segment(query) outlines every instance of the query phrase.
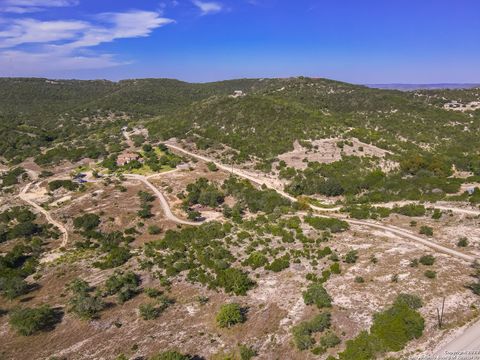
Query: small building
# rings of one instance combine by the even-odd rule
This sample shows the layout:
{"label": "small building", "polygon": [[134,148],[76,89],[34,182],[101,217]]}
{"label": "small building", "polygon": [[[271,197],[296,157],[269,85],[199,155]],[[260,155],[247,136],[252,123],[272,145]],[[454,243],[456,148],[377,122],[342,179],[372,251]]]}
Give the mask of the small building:
{"label": "small building", "polygon": [[180,170],[190,170],[191,166],[190,168],[190,164],[186,163],[182,163],[178,165],[177,164],[177,168]]}
{"label": "small building", "polygon": [[134,153],[126,152],[128,153],[123,153],[118,156],[117,161],[117,165],[119,166],[123,166],[135,160],[139,160],[140,157],[141,156],[135,153]]}
{"label": "small building", "polygon": [[468,195],[473,195],[475,192],[475,188],[473,187],[469,188],[467,188],[466,191]]}

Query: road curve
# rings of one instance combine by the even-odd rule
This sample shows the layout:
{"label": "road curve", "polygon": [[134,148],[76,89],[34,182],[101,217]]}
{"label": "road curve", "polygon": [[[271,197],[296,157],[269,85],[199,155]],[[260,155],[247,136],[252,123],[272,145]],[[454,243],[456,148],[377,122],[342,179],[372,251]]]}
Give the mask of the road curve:
{"label": "road curve", "polygon": [[63,238],[60,247],[65,247],[68,242],[68,232],[64,225],[57,221],[53,219],[49,212],[36,203],[28,197],[28,191],[33,183],[33,181],[24,187],[18,195],[21,200],[27,203],[45,216],[48,222],[52,224],[59,229],[62,233]]}
{"label": "road curve", "polygon": [[151,183],[148,180],[145,176],[134,174],[123,174],[126,178],[138,180],[151,189],[159,200],[163,211],[167,219],[168,219],[176,223],[184,225],[199,226],[203,223],[197,222],[187,221],[179,218],[175,216],[171,210],[169,205],[166,199],[162,193]]}
{"label": "road curve", "polygon": [[[436,251],[462,259],[469,262],[473,262],[476,258],[473,256],[443,246],[424,238],[416,235],[406,230],[390,225],[384,225],[377,223],[351,219],[343,216],[334,216],[354,225],[366,226],[390,232],[407,239],[413,240]],[[265,184],[267,187],[274,190],[282,196],[292,201],[297,201],[297,199],[281,190],[277,189],[269,183],[244,172],[230,167],[204,156],[193,153],[178,146],[166,142],[165,145],[172,149],[176,150],[197,159],[207,162],[213,162],[218,168],[232,173],[249,180],[259,185]],[[314,205],[310,205],[311,209],[317,212],[334,212],[339,210],[341,208],[322,208]],[[319,215],[323,217],[330,217],[323,215]]]}

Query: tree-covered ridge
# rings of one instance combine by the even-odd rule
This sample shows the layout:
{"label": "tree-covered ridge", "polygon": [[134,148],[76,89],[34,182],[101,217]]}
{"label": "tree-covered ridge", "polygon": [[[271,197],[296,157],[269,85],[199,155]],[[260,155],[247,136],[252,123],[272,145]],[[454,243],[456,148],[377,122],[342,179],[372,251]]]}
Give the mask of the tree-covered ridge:
{"label": "tree-covered ridge", "polygon": [[236,150],[239,162],[252,157],[268,159],[292,149],[293,141],[335,137],[355,137],[364,142],[373,144],[399,155],[410,152],[441,154],[460,169],[469,170],[478,162],[478,149],[474,146],[480,134],[480,111],[466,113],[443,110],[441,102],[453,99],[478,100],[478,89],[462,90],[440,90],[409,92],[375,89],[335,81],[300,77],[285,79],[243,79],[200,84],[194,84],[168,79],[141,79],[116,82],[6,78],[0,80],[0,129],[7,139],[0,146],[0,155],[9,160],[20,161],[29,156],[38,157],[41,164],[53,163],[63,159],[75,161],[83,157],[101,158],[112,152],[120,151],[120,128],[130,121],[145,123],[153,139],[166,139],[174,136],[194,140],[200,148],[224,144]]}

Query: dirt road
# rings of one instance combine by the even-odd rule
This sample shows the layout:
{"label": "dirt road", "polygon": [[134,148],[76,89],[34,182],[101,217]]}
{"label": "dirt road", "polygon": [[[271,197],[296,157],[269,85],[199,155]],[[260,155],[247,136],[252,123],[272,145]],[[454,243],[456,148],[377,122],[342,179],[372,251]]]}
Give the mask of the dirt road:
{"label": "dirt road", "polygon": [[153,191],[156,196],[159,200],[163,211],[167,219],[179,224],[185,225],[198,226],[202,224],[202,222],[197,222],[187,221],[179,218],[175,216],[171,210],[169,205],[166,199],[162,193],[151,183],[148,180],[145,176],[134,174],[124,174],[126,178],[138,180],[140,181]]}
{"label": "dirt road", "polygon": [[[354,225],[365,226],[387,231],[407,239],[412,240],[439,252],[456,257],[465,261],[472,262],[476,259],[474,256],[462,253],[458,251],[445,247],[427,239],[414,234],[406,230],[390,225],[384,225],[377,223],[367,221],[355,220],[337,215],[332,215]],[[296,201],[296,198],[275,187],[268,181],[242,171],[223,164],[204,156],[193,153],[178,146],[170,143],[165,143],[165,145],[172,149],[176,150],[194,158],[207,162],[213,162],[219,168],[225,171],[230,172],[241,177],[249,180],[259,185],[265,184],[268,188],[272,189],[284,197],[292,201]],[[310,205],[311,209],[317,212],[334,212],[340,210],[340,207],[334,208],[324,208],[312,205]],[[319,215],[325,217],[329,217],[331,216]]]}
{"label": "dirt road", "polygon": [[34,208],[39,212],[45,216],[48,222],[52,224],[59,229],[62,233],[63,238],[60,247],[65,247],[68,242],[68,232],[64,225],[57,221],[53,219],[49,212],[33,201],[31,196],[28,192],[33,183],[29,183],[22,189],[18,196],[23,201],[27,203]]}

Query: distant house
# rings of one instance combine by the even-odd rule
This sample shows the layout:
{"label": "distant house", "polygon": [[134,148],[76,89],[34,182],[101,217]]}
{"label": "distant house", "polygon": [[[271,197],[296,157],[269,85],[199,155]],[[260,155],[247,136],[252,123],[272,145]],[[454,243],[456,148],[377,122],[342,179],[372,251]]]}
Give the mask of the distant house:
{"label": "distant house", "polygon": [[472,188],[467,188],[466,191],[468,194],[469,195],[473,195],[475,191],[475,188],[471,187]]}
{"label": "distant house", "polygon": [[138,160],[140,159],[140,155],[139,155],[135,153],[127,152],[119,155],[117,159],[117,165],[119,166],[123,166],[131,162],[131,161]]}
{"label": "distant house", "polygon": [[190,169],[190,165],[187,163],[182,163],[178,165],[177,164],[177,168],[180,170],[188,170]]}

